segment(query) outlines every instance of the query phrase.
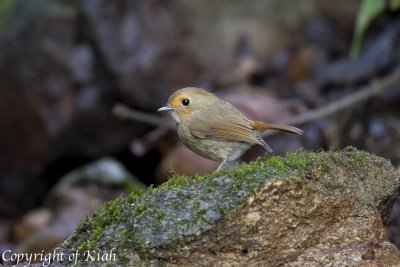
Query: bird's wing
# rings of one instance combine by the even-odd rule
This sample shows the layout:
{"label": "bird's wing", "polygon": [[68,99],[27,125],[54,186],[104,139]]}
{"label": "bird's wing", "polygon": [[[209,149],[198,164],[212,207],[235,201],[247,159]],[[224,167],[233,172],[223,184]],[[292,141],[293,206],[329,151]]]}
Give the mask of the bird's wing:
{"label": "bird's wing", "polygon": [[201,113],[191,119],[191,122],[186,125],[191,134],[198,138],[205,139],[233,141],[240,141],[264,145],[263,142],[253,135],[253,129],[251,125],[251,121],[247,119],[234,107],[225,101],[224,105],[219,105],[209,108],[208,111],[209,116],[206,117]]}

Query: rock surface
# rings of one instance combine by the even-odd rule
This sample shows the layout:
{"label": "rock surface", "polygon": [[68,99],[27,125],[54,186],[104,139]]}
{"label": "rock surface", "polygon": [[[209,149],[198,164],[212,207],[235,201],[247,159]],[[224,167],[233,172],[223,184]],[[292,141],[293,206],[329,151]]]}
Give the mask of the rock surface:
{"label": "rock surface", "polygon": [[[78,265],[85,264],[84,252],[93,251],[102,256],[112,251],[116,257],[103,257],[107,262],[92,260],[93,265],[161,266],[387,266],[400,263],[400,254],[396,247],[387,241],[383,224],[389,213],[394,199],[398,196],[400,185],[400,176],[387,160],[352,148],[348,148],[342,151],[313,153],[301,151],[281,157],[274,157],[245,164],[205,176],[191,178],[175,177],[159,188],[151,190],[141,196],[134,196],[109,202],[92,217],[82,221],[75,234],[58,247],[57,251],[70,255],[78,250],[81,255],[78,259]],[[53,261],[50,266],[63,266],[69,263],[65,256],[63,261]]]}

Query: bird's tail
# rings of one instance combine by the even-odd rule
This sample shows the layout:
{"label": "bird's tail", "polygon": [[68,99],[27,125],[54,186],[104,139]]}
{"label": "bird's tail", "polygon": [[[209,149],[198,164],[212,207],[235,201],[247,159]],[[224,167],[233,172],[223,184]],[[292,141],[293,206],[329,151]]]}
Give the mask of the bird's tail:
{"label": "bird's tail", "polygon": [[251,125],[255,131],[256,130],[262,132],[266,130],[279,130],[288,132],[300,135],[304,132],[302,130],[296,127],[288,125],[285,125],[271,124],[258,121],[253,121],[252,120]]}

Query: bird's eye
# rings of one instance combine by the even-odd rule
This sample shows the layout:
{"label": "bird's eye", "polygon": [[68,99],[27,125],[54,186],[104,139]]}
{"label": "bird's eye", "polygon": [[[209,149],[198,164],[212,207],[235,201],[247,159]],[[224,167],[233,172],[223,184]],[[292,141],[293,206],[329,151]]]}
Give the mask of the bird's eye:
{"label": "bird's eye", "polygon": [[187,106],[190,104],[190,100],[188,98],[184,98],[182,101],[182,105]]}

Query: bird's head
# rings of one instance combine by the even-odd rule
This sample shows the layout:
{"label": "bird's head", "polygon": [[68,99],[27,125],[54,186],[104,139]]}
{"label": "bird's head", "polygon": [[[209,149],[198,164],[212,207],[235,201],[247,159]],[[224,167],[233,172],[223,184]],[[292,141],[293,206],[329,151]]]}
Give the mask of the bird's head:
{"label": "bird's head", "polygon": [[162,107],[157,111],[169,111],[177,123],[179,123],[189,118],[202,110],[204,110],[218,100],[218,99],[215,95],[203,89],[194,87],[188,87],[179,90],[174,93],[170,97],[168,101],[167,106]]}

